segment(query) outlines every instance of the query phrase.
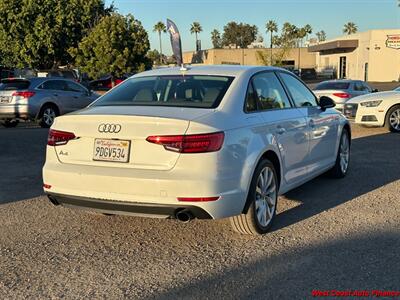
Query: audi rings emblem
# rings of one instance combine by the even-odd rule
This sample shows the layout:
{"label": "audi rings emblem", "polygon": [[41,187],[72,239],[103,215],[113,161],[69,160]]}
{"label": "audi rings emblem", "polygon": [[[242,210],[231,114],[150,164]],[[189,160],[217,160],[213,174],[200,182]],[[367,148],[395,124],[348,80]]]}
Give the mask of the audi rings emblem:
{"label": "audi rings emblem", "polygon": [[121,130],[121,125],[119,124],[100,124],[98,128],[98,131],[101,133],[119,133]]}

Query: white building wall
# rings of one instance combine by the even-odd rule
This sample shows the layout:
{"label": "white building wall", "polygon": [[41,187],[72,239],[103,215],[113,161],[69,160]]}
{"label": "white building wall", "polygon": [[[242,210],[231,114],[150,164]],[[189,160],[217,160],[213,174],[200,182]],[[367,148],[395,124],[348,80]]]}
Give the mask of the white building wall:
{"label": "white building wall", "polygon": [[391,30],[373,30],[356,34],[343,36],[326,42],[336,41],[334,40],[356,39],[359,41],[359,45],[354,51],[346,53],[338,53],[323,55],[317,53],[316,61],[317,63],[317,71],[321,72],[325,68],[335,68],[339,74],[340,57],[345,55],[347,63],[346,77],[350,79],[355,79],[364,80],[365,76],[365,64],[368,63],[368,81],[386,82],[391,81],[396,81],[400,80],[400,49],[388,48],[386,45],[387,35],[400,35],[400,29],[393,29]]}

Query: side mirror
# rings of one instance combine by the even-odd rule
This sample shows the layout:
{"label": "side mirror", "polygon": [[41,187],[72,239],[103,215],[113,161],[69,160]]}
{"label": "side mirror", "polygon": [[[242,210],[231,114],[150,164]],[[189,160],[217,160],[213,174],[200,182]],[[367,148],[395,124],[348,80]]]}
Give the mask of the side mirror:
{"label": "side mirror", "polygon": [[335,102],[330,98],[326,96],[321,96],[319,100],[319,104],[322,110],[324,111],[329,108],[332,108],[336,106]]}
{"label": "side mirror", "polygon": [[373,93],[379,92],[379,90],[377,89],[373,89],[372,92]]}

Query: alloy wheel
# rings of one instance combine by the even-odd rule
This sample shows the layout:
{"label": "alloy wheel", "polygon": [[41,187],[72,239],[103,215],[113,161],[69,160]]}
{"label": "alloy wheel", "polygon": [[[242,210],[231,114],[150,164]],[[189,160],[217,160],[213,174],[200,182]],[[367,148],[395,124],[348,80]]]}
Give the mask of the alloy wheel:
{"label": "alloy wheel", "polygon": [[342,173],[345,174],[348,168],[349,162],[350,151],[349,142],[347,134],[344,133],[341,138],[340,149],[340,165]]}
{"label": "alloy wheel", "polygon": [[400,109],[395,109],[390,115],[389,120],[391,127],[397,131],[400,131]]}
{"label": "alloy wheel", "polygon": [[276,183],[275,177],[273,172],[270,167],[265,167],[261,172],[258,178],[256,188],[255,211],[257,219],[259,223],[262,227],[266,227],[271,221],[274,215],[276,203],[276,198],[277,194]]}
{"label": "alloy wheel", "polygon": [[54,109],[49,107],[50,108],[46,108],[43,113],[43,119],[44,123],[50,127],[53,123],[56,116],[56,111],[55,113]]}

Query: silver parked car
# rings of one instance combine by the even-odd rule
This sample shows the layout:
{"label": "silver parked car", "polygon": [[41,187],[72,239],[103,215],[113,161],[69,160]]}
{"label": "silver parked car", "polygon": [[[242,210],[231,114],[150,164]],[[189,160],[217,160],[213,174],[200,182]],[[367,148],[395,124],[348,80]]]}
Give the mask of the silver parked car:
{"label": "silver parked car", "polygon": [[317,97],[326,96],[332,99],[336,104],[335,108],[343,112],[344,104],[350,99],[354,97],[378,91],[372,89],[366,82],[359,80],[330,80],[319,83],[313,90],[314,93]]}
{"label": "silver parked car", "polygon": [[47,128],[52,125],[55,117],[63,114],[81,109],[93,102],[99,95],[93,93],[81,85],[71,80],[59,78],[43,78],[13,79],[3,79],[0,84],[0,122],[6,127],[14,127],[18,124],[19,120],[34,120],[39,122],[40,126]]}

